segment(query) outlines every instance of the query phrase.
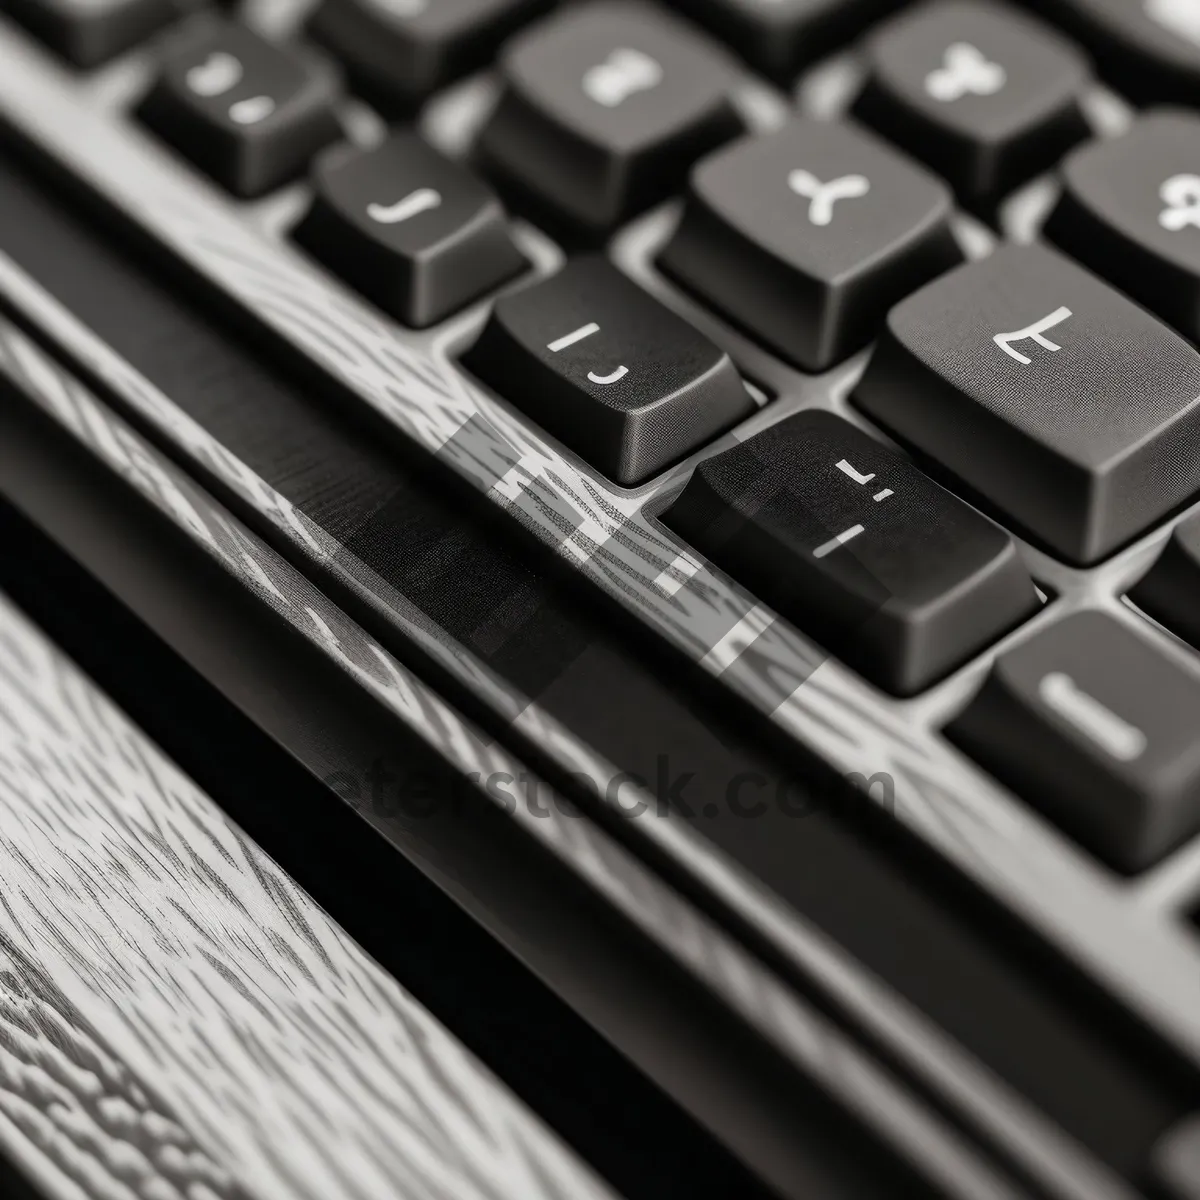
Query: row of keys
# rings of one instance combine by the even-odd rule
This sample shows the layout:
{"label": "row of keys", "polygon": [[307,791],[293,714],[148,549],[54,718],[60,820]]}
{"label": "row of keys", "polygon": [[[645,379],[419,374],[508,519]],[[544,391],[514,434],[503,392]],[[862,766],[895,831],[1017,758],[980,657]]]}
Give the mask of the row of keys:
{"label": "row of keys", "polygon": [[[689,164],[706,150],[735,135],[741,127],[729,99],[736,75],[716,47],[654,11],[621,3],[599,3],[563,12],[516,37],[500,58],[504,94],[478,142],[480,160],[540,222],[598,236],[677,188]],[[1031,18],[971,0],[943,0],[902,14],[879,29],[867,44],[868,80],[854,107],[856,115],[947,178],[965,204],[984,208],[1050,165],[1088,132],[1078,101],[1089,75],[1086,60],[1069,43]]]}
{"label": "row of keys", "polygon": [[[1012,542],[1004,532],[920,473],[911,463],[834,414],[808,410],[700,464],[663,519],[681,537],[853,668],[892,693],[904,695],[923,689],[1036,611],[1037,597]],[[1098,612],[1085,612],[1053,623],[998,657],[983,686],[946,731],[950,739],[1108,863],[1126,872],[1146,869],[1200,829],[1200,747],[1194,734],[1200,713],[1200,678],[1121,622]],[[1200,644],[1195,598],[1200,592],[1200,517],[1181,527],[1161,561],[1134,592],[1134,598]]]}
{"label": "row of keys", "polygon": [[[446,84],[488,61],[508,34],[549,7],[552,0],[323,0],[309,22],[308,33],[338,56],[358,89],[386,112],[409,109]],[[874,88],[899,95],[912,115],[944,96],[986,96],[1006,88],[1012,96],[1026,95],[1017,77],[1031,75],[1035,95],[1054,85],[1050,64],[1066,69],[1059,91],[1070,92],[1078,72],[1078,56],[1066,45],[1040,32],[1041,50],[1028,42],[1018,17],[977,4],[946,4],[913,21],[927,28],[941,65],[929,67],[924,34],[906,24],[873,42]],[[1192,101],[1200,83],[1200,17],[1192,0],[1048,0],[1036,6],[1039,14],[1057,21],[1091,50],[1105,73],[1121,88],[1142,99]],[[898,0],[675,0],[676,7],[708,27],[758,69],[776,78],[791,79],[800,67],[859,35],[867,24],[898,4]],[[4,0],[0,6],[77,66],[95,66],[130,48],[192,7],[189,0]],[[942,32],[947,16],[968,26],[948,42]],[[924,89],[914,89],[910,72],[914,67]]]}
{"label": "row of keys", "polygon": [[[1087,564],[1107,555],[1192,495],[1200,482],[1187,449],[1195,433],[1199,359],[1192,348],[1092,276],[1046,250],[1009,250],[940,278],[891,309],[879,346],[854,398],[864,411],[1066,561]],[[819,370],[868,342],[895,301],[957,262],[945,188],[884,145],[846,126],[797,122],[774,135],[740,142],[703,163],[695,173],[687,214],[660,259],[665,270],[798,366]],[[518,274],[523,266],[494,198],[466,172],[412,141],[394,140],[375,151],[341,151],[317,169],[317,200],[298,234],[302,242],[377,302],[409,325],[427,325]],[[145,119],[178,139],[187,130],[190,153],[241,194],[254,194],[298,167],[336,133],[325,85],[282,51],[239,27],[209,27],[173,58],[141,110]],[[656,422],[681,422],[674,436],[651,435],[637,420],[624,420],[618,437],[592,442],[592,464],[620,483],[638,482],[699,444],[696,429],[723,429],[737,414],[724,404],[711,425],[659,411]],[[1064,219],[1050,224],[1063,240],[1078,236],[1071,206],[1107,193],[1093,184],[1099,160],[1119,197],[1129,195],[1131,173],[1120,166],[1122,145],[1138,146],[1136,132],[1128,141],[1086,149],[1069,171]],[[1189,191],[1172,175],[1153,246],[1191,231],[1200,185]],[[1164,163],[1178,163],[1200,142],[1194,118],[1159,116],[1149,138]],[[566,407],[561,415],[535,414],[571,445],[588,421]],[[1181,321],[1195,316],[1175,287],[1164,301]],[[611,348],[620,360],[645,354],[637,339]],[[1112,269],[1104,247],[1089,252],[1086,236],[1076,252]],[[268,96],[249,77],[275,80]]]}
{"label": "row of keys", "polygon": [[[599,235],[677,188],[692,161],[742,128],[729,99],[734,76],[720,54],[689,31],[647,9],[603,2],[567,12],[514,40],[503,57],[506,90],[477,144],[478,158],[505,189],[554,223]],[[855,111],[937,170],[969,205],[987,205],[1048,163],[1086,131],[1076,101],[1087,71],[1068,46],[1014,14],[956,0],[913,10],[880,30],[872,43],[873,69]],[[240,196],[257,195],[297,173],[314,151],[336,136],[334,76],[319,63],[232,25],[191,28],[169,53],[161,77],[142,108],[143,117]],[[860,166],[800,162],[790,169],[789,182],[831,197],[852,184],[864,195],[874,187],[873,217],[895,197],[906,210],[905,166],[893,155],[878,182]],[[692,199],[703,208],[710,179],[734,169],[705,162],[692,174]],[[789,154],[786,140],[737,160],[761,172],[770,153]],[[796,364],[814,369],[845,355],[839,352],[789,354]],[[931,229],[928,235],[946,242],[945,230]],[[846,150],[823,158],[856,157]]]}
{"label": "row of keys", "polygon": [[[432,325],[520,274],[528,265],[510,236],[505,212],[496,196],[466,168],[445,158],[412,134],[396,133],[370,149],[339,144],[320,156],[312,172],[313,202],[294,234],[300,244],[391,315],[414,329]],[[191,26],[175,41],[157,81],[137,111],[142,120],[238,197],[256,197],[297,176],[320,149],[339,139],[342,130],[333,112],[337,85],[322,64],[266,40],[237,24],[213,21]]]}

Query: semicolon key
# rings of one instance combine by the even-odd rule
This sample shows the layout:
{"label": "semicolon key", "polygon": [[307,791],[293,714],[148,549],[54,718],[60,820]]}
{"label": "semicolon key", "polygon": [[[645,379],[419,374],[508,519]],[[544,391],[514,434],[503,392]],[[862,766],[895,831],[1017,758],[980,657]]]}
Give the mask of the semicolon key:
{"label": "semicolon key", "polygon": [[463,166],[446,158],[413,133],[397,133],[370,150],[338,146],[321,155],[313,172],[314,197],[310,209],[294,232],[297,242],[388,313],[412,328],[423,328],[441,320],[520,274],[529,265],[511,238],[504,209],[492,190]]}
{"label": "semicolon key", "polygon": [[607,477],[624,486],[639,483],[708,441],[754,410],[755,405],[727,354],[597,254],[571,260],[557,275],[499,298],[479,340],[464,357],[464,365]]}

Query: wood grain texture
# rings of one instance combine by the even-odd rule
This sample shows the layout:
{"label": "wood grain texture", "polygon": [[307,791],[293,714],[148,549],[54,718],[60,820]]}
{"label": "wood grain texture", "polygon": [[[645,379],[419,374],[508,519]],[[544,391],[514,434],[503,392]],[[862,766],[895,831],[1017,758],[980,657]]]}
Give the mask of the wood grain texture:
{"label": "wood grain texture", "polygon": [[256,1197],[410,1197],[414,1200],[550,1200],[608,1196],[607,1189],[387,974],[380,969],[5,599],[0,603],[0,1143],[42,1178],[54,1167],[58,1194],[153,1200],[216,1200],[248,1192]]}
{"label": "wood grain texture", "polygon": [[[895,782],[895,813],[968,875],[1056,943],[1193,1059],[1200,1063],[1200,1008],[1195,945],[1169,916],[1133,902],[1123,887],[955,749],[939,732],[878,693],[719,572],[693,556],[643,510],[644,494],[615,490],[547,440],[513,408],[486,394],[456,367],[448,343],[411,337],[316,268],[245,208],[231,204],[122,117],[126,95],[103,79],[94,86],[66,74],[16,32],[0,25],[0,110],[32,142],[94,189],[259,323],[284,338],[396,430],[438,458],[576,566],[581,573],[722,680],[788,734],[845,773],[887,772]],[[790,957],[800,957],[794,914],[716,851],[671,820],[644,822],[644,829]],[[596,777],[587,750],[548,725],[534,707],[498,692],[468,650],[446,647],[491,703],[550,736],[546,748],[567,768]],[[203,450],[171,404],[142,390],[143,415],[198,460]],[[338,552],[334,566],[352,579],[362,565]],[[371,595],[378,581],[362,573],[358,588]],[[376,603],[387,610],[393,598],[376,590]]]}

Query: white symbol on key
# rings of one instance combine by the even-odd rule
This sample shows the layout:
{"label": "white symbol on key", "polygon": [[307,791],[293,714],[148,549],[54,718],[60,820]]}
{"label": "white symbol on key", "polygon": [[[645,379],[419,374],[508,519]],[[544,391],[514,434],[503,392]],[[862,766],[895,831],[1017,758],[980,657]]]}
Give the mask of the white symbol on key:
{"label": "white symbol on key", "polygon": [[1148,16],[1166,29],[1196,44],[1200,44],[1200,7],[1195,0],[1145,0],[1145,10]]}
{"label": "white symbol on key", "polygon": [[588,371],[588,379],[595,383],[602,385],[606,385],[614,383],[625,377],[628,372],[628,367],[621,365],[607,375],[599,375],[592,371]]}
{"label": "white symbol on key", "polygon": [[954,43],[944,53],[943,66],[929,73],[925,81],[925,90],[930,97],[944,103],[953,102],[968,94],[982,96],[993,95],[1003,88],[1007,79],[1006,71],[1001,65],[988,59],[979,49],[969,43]]}
{"label": "white symbol on key", "polygon": [[865,474],[860,474],[847,460],[843,459],[836,462],[836,468],[860,485],[864,485],[875,478],[875,473]]}
{"label": "white symbol on key", "polygon": [[418,189],[391,205],[381,205],[373,202],[367,206],[367,214],[376,223],[384,225],[393,225],[401,223],[441,205],[442,197],[436,190],[427,187]]}
{"label": "white symbol on key", "polygon": [[604,107],[617,107],[634,94],[648,90],[658,85],[663,77],[662,67],[655,59],[636,49],[620,48],[613,51],[606,61],[591,68],[585,73],[582,82],[583,91],[591,99]]}
{"label": "white symbol on key", "polygon": [[865,531],[865,527],[860,524],[856,524],[815,549],[812,554],[816,558],[822,558],[859,535]]}
{"label": "white symbol on key", "polygon": [[1025,365],[1030,365],[1031,359],[1013,348],[1011,343],[1027,339],[1032,339],[1051,352],[1058,352],[1062,347],[1044,336],[1044,331],[1058,325],[1073,315],[1069,308],[1060,307],[1047,316],[1022,329],[1008,333],[994,335],[993,340],[1006,354]]}
{"label": "white symbol on key", "polygon": [[232,105],[229,111],[230,119],[237,124],[245,126],[253,125],[261,122],[272,115],[276,108],[275,100],[267,96],[262,95],[242,100]]}
{"label": "white symbol on key", "polygon": [[1081,731],[1111,756],[1121,762],[1132,762],[1146,750],[1147,736],[1139,729],[1126,721],[1079,687],[1071,677],[1060,671],[1047,674],[1040,682],[1038,692],[1042,702]]}
{"label": "white symbol on key", "polygon": [[808,216],[811,223],[818,226],[828,226],[833,218],[833,209],[836,202],[845,199],[859,198],[868,194],[871,185],[865,176],[854,174],[841,177],[824,184],[806,169],[795,169],[790,172],[787,179],[789,188],[797,195],[810,200]]}
{"label": "white symbol on key", "polygon": [[209,55],[206,61],[189,69],[185,76],[186,85],[196,95],[207,98],[219,96],[229,91],[239,83],[243,75],[243,68],[241,62],[231,54],[221,51],[215,51]]}
{"label": "white symbol on key", "polygon": [[[578,342],[598,332],[600,328],[596,322],[590,322],[547,344],[547,349],[553,353],[557,353]],[[592,371],[588,371],[588,379],[594,383],[602,385],[608,385],[616,382],[628,375],[628,367],[621,365],[607,375],[599,375]]]}
{"label": "white symbol on key", "polygon": [[1158,216],[1159,225],[1170,231],[1177,232],[1191,226],[1200,228],[1200,175],[1179,174],[1168,179],[1162,185],[1159,192],[1160,199],[1168,206]]}

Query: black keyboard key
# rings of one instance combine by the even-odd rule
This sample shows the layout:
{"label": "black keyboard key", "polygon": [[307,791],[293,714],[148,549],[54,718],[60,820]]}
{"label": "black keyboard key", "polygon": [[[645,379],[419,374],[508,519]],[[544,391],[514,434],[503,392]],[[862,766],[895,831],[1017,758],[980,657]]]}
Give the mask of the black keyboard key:
{"label": "black keyboard key", "polygon": [[854,113],[949,179],[964,203],[984,210],[1011,189],[1052,166],[1066,149],[1089,133],[1077,100],[1089,73],[1083,56],[1059,35],[1020,13],[987,4],[946,0],[901,15],[876,32],[869,44],[869,79],[854,106]]}
{"label": "black keyboard key", "polygon": [[620,3],[599,3],[569,10],[521,35],[507,49],[502,63],[506,90],[477,144],[482,161],[536,211],[584,233],[599,234],[664,197],[680,183],[690,163],[743,128],[728,98],[735,73],[723,54],[692,31],[653,10]]}
{"label": "black keyboard key", "polygon": [[802,370],[822,370],[864,346],[875,335],[889,308],[900,298],[963,259],[948,225],[952,197],[940,182],[868,133],[835,123],[798,121],[771,135],[742,140],[706,159],[693,170],[687,206],[679,227],[659,258],[661,269]]}
{"label": "black keyboard key", "polygon": [[854,398],[857,404],[896,436],[923,453],[998,508],[1026,532],[1071,563],[1088,564],[1102,558],[1170,512],[1200,487],[1200,355],[1169,328],[1081,267],[1049,248],[1006,246],[990,257],[946,274],[894,308]]}
{"label": "black keyboard key", "polygon": [[895,7],[897,0],[674,0],[674,6],[710,29],[757,69],[778,80],[788,83],[800,68],[858,36],[868,22]]}
{"label": "black keyboard key", "polygon": [[868,678],[894,694],[909,695],[927,687],[1037,608],[1036,594],[1011,539],[996,526],[931,481],[904,458],[840,417],[822,411],[799,413],[699,465],[663,521],[720,568]]}
{"label": "black keyboard key", "polygon": [[87,68],[99,65],[136,45],[179,16],[185,10],[181,0],[0,0],[0,12],[9,14],[55,51],[74,65]]}
{"label": "black keyboard key", "polygon": [[1194,105],[1200,93],[1200,7],[1192,0],[1038,0],[1038,13],[1062,25],[1090,50],[1100,70],[1122,90],[1142,101],[1175,101]]}
{"label": "black keyboard key", "polygon": [[467,367],[610,479],[623,486],[638,483],[685,455],[753,410],[753,403],[726,353],[597,255],[574,260],[552,278],[498,300],[484,332],[464,360]]}
{"label": "black keyboard key", "polygon": [[375,104],[391,112],[409,109],[426,99],[431,93],[490,60],[503,39],[526,21],[549,7],[549,0],[323,0],[310,19],[307,32],[341,61],[353,86]]}
{"label": "black keyboard key", "polygon": [[324,65],[264,39],[239,24],[206,21],[191,28],[170,47],[160,75],[138,110],[141,119],[174,147],[238,197],[256,197],[296,177],[318,151],[338,137],[341,130],[333,109],[337,93],[337,78]]}
{"label": "black keyboard key", "polygon": [[1179,637],[1200,649],[1200,516],[1192,516],[1177,525],[1154,565],[1130,591],[1130,598],[1143,610]]}
{"label": "black keyboard key", "polygon": [[510,237],[503,208],[492,192],[461,165],[450,161],[411,133],[398,133],[374,149],[334,148],[321,157],[314,171],[314,201],[294,235],[302,245],[385,310],[411,327],[422,328],[438,321],[520,273],[527,264]]}
{"label": "black keyboard key", "polygon": [[1057,622],[998,658],[982,689],[946,732],[956,744],[1098,856],[1121,871],[1134,872],[1152,865],[1200,828],[1200,745],[1195,737],[1200,708],[1200,679],[1112,617],[1098,612],[1080,612]]}
{"label": "black keyboard key", "polygon": [[1200,340],[1200,117],[1181,112],[1160,111],[1140,118],[1125,136],[1084,146],[1067,159],[1063,172],[1063,193],[1046,226],[1046,234],[1064,249],[1166,319],[1192,340]]}

